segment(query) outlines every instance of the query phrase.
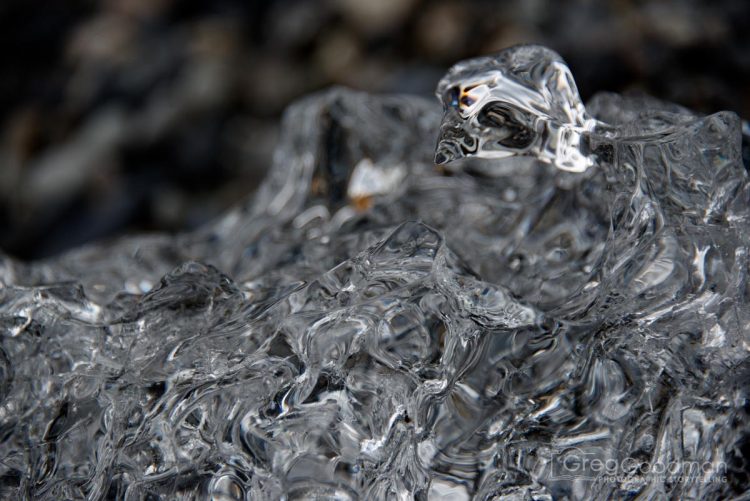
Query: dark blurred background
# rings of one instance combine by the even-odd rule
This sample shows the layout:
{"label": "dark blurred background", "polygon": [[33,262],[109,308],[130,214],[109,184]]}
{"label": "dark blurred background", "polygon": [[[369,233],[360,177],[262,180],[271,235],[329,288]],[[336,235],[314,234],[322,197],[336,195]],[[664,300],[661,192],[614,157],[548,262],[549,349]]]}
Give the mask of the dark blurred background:
{"label": "dark blurred background", "polygon": [[92,240],[126,232],[189,229],[207,221],[254,190],[269,164],[282,109],[301,95],[336,83],[375,92],[430,93],[447,67],[461,59],[487,53],[521,42],[539,42],[559,51],[571,66],[584,100],[599,90],[642,91],[707,113],[727,108],[750,118],[750,2],[745,0],[644,2],[623,0],[590,1],[327,0],[219,0],[202,2],[191,0],[2,0],[0,8],[0,249],[24,260],[45,257]]}

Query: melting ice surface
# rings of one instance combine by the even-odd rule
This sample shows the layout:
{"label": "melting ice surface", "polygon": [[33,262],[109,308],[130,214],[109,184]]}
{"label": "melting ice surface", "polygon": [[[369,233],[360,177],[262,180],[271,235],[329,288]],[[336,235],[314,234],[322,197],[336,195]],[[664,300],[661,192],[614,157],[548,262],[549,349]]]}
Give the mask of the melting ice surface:
{"label": "melting ice surface", "polygon": [[191,234],[129,238],[79,249],[55,259],[29,264],[0,260],[0,493],[7,499],[501,499],[711,499],[748,495],[750,443],[750,311],[749,300],[750,186],[742,155],[742,125],[732,112],[703,116],[649,98],[599,94],[584,109],[566,65],[548,49],[528,46],[456,65],[439,85],[445,118],[436,102],[408,96],[374,96],[337,88],[305,99],[286,112],[284,131],[268,179],[251,200],[208,227]]}

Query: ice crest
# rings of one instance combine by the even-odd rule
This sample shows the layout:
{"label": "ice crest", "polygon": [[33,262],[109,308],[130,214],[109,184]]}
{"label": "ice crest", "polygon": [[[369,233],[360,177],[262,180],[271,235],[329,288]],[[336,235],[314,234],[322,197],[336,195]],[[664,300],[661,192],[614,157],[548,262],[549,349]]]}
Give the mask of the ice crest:
{"label": "ice crest", "polygon": [[585,151],[585,136],[596,124],[586,113],[569,69],[557,54],[545,47],[530,45],[507,49],[494,56],[484,57],[461,62],[454,66],[440,82],[437,89],[438,98],[442,100],[445,111],[435,158],[436,163],[443,164],[469,155],[487,158],[501,158],[522,154],[552,163],[562,169],[580,173],[593,164],[593,160]]}
{"label": "ice crest", "polygon": [[460,63],[441,81],[437,94],[447,103],[442,124],[438,103],[412,96],[374,96],[339,88],[305,98],[286,111],[282,137],[264,186],[246,203],[197,232],[173,236],[128,237],[32,264],[0,259],[0,492],[7,498],[60,499],[563,499],[642,498],[719,499],[748,495],[750,300],[749,296],[750,183],[743,159],[742,122],[730,111],[704,116],[643,96],[596,95],[584,109],[567,66],[549,49],[524,45],[491,57]]}

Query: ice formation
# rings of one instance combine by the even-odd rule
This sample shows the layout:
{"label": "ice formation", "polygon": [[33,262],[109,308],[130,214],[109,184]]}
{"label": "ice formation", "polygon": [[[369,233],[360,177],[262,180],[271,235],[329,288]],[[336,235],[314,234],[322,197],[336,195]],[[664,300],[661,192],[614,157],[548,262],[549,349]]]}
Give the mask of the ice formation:
{"label": "ice formation", "polygon": [[174,236],[138,236],[89,246],[43,262],[21,263],[4,256],[0,264],[0,490],[7,499],[342,499],[620,499],[713,499],[748,495],[750,444],[750,308],[749,303],[750,185],[742,154],[742,122],[733,112],[704,116],[649,98],[599,94],[583,107],[568,69],[557,55],[542,47],[522,46],[455,66],[438,86],[445,112],[433,101],[412,96],[374,96],[338,88],[301,100],[286,112],[282,137],[266,182],[247,203],[198,232]]}

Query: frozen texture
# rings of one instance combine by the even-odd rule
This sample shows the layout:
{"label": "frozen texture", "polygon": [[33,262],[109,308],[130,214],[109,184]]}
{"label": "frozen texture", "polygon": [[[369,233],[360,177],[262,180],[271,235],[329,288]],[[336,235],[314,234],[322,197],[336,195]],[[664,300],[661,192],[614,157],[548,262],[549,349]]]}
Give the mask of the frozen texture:
{"label": "frozen texture", "polygon": [[[748,253],[750,234],[750,186],[742,155],[742,124],[737,116],[726,111],[706,117],[644,97],[598,94],[584,110],[567,69],[557,55],[540,47],[518,47],[494,57],[459,64],[441,83],[438,96],[446,100],[444,123],[436,102],[409,96],[373,96],[338,88],[305,99],[287,110],[282,137],[266,182],[251,200],[193,234],[128,238],[84,248],[37,264],[0,261],[0,490],[5,498],[64,499],[463,499],[722,498],[749,494],[747,463],[750,455]],[[495,87],[482,98],[492,120],[475,121],[481,110],[460,110],[449,89],[506,78],[515,84]],[[656,467],[696,463],[707,466],[682,483],[673,471],[655,476]],[[592,460],[642,465],[603,479]],[[461,130],[462,141],[493,146],[464,151],[445,132]],[[442,131],[437,153],[453,152],[438,169],[433,161],[438,130]],[[527,124],[530,140],[507,142]]]}

